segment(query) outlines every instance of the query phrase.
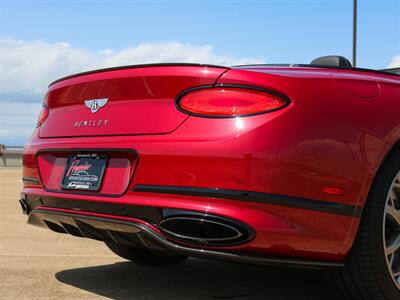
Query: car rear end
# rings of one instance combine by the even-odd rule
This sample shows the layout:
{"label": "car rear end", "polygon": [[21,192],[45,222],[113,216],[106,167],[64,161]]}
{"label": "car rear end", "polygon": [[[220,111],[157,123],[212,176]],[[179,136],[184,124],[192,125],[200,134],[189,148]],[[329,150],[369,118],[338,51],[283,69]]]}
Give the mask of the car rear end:
{"label": "car rear end", "polygon": [[356,200],[360,185],[360,170],[349,170],[358,176],[343,176],[332,161],[321,159],[319,168],[314,163],[320,154],[311,154],[316,148],[328,155],[339,155],[336,160],[347,162],[347,149],[332,150],[324,146],[322,130],[342,131],[350,134],[342,139],[356,138],[360,131],[344,124],[339,125],[298,102],[315,79],[333,91],[329,74],[307,75],[299,80],[299,72],[293,75],[284,70],[265,73],[254,71],[202,65],[150,65],[96,71],[62,79],[52,84],[45,96],[37,127],[25,147],[23,176],[24,184],[20,201],[29,223],[63,233],[106,241],[115,241],[160,251],[245,261],[289,263],[299,265],[340,266],[353,241],[348,239],[358,222],[359,212]]}

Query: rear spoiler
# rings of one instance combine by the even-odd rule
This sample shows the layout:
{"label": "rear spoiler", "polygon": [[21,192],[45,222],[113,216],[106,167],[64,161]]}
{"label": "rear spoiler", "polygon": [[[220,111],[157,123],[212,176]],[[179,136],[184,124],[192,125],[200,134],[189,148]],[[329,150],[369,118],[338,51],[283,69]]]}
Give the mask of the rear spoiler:
{"label": "rear spoiler", "polygon": [[152,63],[148,64],[143,64],[131,65],[112,67],[92,70],[74,74],[63,77],[58,79],[54,81],[49,84],[49,87],[58,82],[72,78],[90,74],[110,71],[128,69],[138,68],[153,67],[174,66],[194,66],[218,68],[223,68],[228,69],[228,67],[221,66],[217,65],[208,64],[190,63]]}

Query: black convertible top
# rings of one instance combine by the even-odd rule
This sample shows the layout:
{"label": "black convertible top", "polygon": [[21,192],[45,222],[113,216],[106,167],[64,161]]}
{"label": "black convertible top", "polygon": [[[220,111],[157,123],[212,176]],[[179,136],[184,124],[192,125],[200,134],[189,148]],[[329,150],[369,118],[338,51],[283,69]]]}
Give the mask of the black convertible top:
{"label": "black convertible top", "polygon": [[343,56],[335,55],[327,55],[329,56],[324,56],[316,58],[309,64],[264,64],[244,65],[234,66],[240,68],[245,67],[243,68],[250,67],[254,68],[261,67],[275,67],[273,66],[280,67],[310,67],[323,68],[336,69],[351,70],[367,72],[372,72],[382,74],[400,76],[400,68],[393,68],[378,70],[369,69],[363,68],[359,68],[353,67],[350,61]]}
{"label": "black convertible top", "polygon": [[400,75],[400,67],[396,68],[392,68],[386,69],[381,70],[381,71],[394,74],[399,75]]}
{"label": "black convertible top", "polygon": [[383,75],[392,75],[398,77],[400,77],[400,68],[394,68],[377,70],[364,68],[351,67],[329,66],[325,65],[305,64],[249,64],[247,65],[240,65],[232,66],[232,68],[254,68],[277,67],[288,67],[292,68],[299,67],[308,68],[321,68],[330,69],[351,70],[365,72],[375,73]]}

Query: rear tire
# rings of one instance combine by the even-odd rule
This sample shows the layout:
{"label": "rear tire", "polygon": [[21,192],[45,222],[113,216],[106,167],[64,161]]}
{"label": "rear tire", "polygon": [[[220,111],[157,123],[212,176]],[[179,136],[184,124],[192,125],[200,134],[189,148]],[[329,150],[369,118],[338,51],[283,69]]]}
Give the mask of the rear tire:
{"label": "rear tire", "polygon": [[117,255],[123,258],[139,264],[143,264],[157,266],[164,266],[177,264],[181,262],[187,258],[187,256],[174,254],[167,255],[163,255],[152,252],[146,249],[136,248],[126,245],[122,244],[118,244],[114,242],[105,242],[106,246],[113,252]]}
{"label": "rear tire", "polygon": [[[352,249],[346,261],[344,268],[338,269],[331,271],[330,275],[339,291],[341,295],[340,299],[381,300],[400,300],[400,275],[395,274],[400,271],[400,224],[398,223],[400,215],[400,153],[396,152],[388,158],[380,169],[371,190],[362,216],[358,234]],[[393,258],[388,253],[388,244],[395,244],[393,254]],[[395,209],[388,214],[388,205]],[[395,214],[394,221],[389,219],[391,214]],[[393,239],[398,240],[393,243]]]}

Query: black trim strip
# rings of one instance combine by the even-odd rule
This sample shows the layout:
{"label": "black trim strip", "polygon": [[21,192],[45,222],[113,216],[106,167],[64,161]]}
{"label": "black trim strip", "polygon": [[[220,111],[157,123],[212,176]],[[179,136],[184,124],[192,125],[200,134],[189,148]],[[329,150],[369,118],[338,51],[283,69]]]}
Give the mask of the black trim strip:
{"label": "black trim strip", "polygon": [[37,178],[29,177],[23,177],[22,179],[24,183],[31,184],[40,185],[40,183],[38,179]]}
{"label": "black trim strip", "polygon": [[157,193],[207,197],[211,197],[234,200],[264,203],[267,204],[285,206],[334,214],[356,217],[361,217],[362,208],[357,206],[338,203],[297,197],[250,191],[221,189],[217,188],[204,188],[192,187],[172,186],[150,185],[145,185],[141,184],[135,186],[133,190],[137,192]]}

